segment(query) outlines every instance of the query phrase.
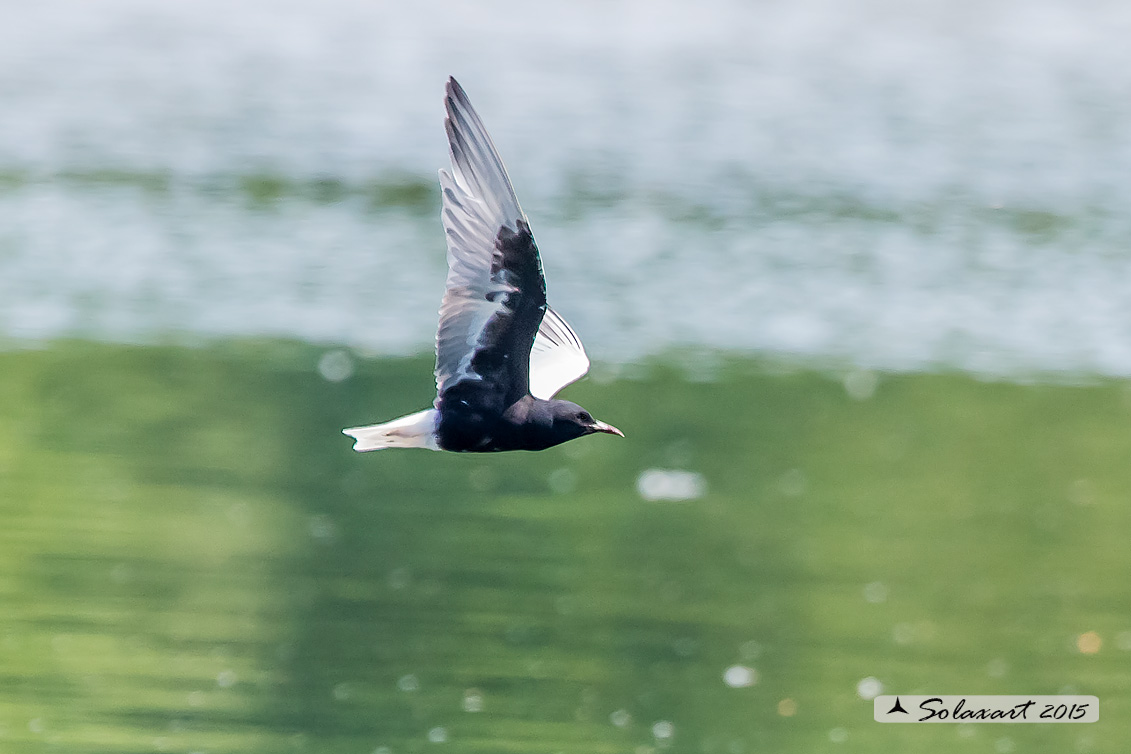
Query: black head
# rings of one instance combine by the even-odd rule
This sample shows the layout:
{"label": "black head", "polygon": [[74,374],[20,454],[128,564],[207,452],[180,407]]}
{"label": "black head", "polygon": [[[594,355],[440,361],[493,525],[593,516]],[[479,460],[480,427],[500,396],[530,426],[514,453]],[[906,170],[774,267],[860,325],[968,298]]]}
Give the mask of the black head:
{"label": "black head", "polygon": [[603,422],[598,421],[586,410],[580,406],[569,401],[559,400],[548,401],[551,414],[554,434],[561,438],[560,442],[595,433],[607,433],[624,437],[623,433],[617,428]]}

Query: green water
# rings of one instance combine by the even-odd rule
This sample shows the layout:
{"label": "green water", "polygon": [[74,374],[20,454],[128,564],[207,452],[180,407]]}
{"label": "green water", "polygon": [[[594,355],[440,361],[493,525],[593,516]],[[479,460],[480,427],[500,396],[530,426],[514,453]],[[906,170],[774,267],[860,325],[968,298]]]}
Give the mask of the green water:
{"label": "green water", "polygon": [[[960,376],[881,376],[873,396],[855,401],[835,375],[724,361],[712,382],[663,364],[570,387],[567,395],[626,431],[628,439],[594,436],[544,453],[478,457],[410,451],[355,455],[339,428],[417,410],[432,399],[429,359],[360,361],[351,379],[327,383],[316,369],[322,350],[288,343],[236,343],[203,348],[110,346],[63,342],[43,349],[0,352],[0,752],[352,752],[718,752],[1122,752],[1131,736],[1131,546],[1130,388],[1123,382],[1070,386],[991,384]],[[1093,725],[879,725],[856,685],[871,676],[892,693],[1096,694],[1102,721]],[[696,500],[646,502],[636,493],[636,477],[650,467],[702,473],[708,493]],[[754,669],[753,686],[732,689],[722,678],[733,665]]]}

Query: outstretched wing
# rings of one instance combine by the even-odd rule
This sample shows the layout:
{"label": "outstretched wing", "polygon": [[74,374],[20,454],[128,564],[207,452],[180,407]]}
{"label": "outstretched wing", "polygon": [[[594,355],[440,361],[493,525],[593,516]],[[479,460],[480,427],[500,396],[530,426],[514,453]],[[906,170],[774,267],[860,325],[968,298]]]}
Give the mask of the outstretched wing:
{"label": "outstretched wing", "polygon": [[501,160],[487,132],[459,83],[449,78],[446,90],[446,125],[453,172],[439,171],[442,191],[442,219],[446,234],[449,268],[437,335],[435,372],[439,397],[458,383],[473,382],[500,399],[515,400],[528,392],[530,350],[545,311],[545,283],[537,248]]}
{"label": "outstretched wing", "polygon": [[565,386],[575,381],[587,373],[590,363],[580,339],[566,321],[548,306],[530,352],[530,392],[534,397],[548,400]]}

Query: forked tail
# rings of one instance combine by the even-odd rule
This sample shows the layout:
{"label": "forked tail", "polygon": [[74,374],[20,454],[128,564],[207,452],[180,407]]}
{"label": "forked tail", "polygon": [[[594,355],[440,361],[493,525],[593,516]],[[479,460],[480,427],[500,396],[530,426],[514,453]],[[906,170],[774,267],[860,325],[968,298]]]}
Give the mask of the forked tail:
{"label": "forked tail", "polygon": [[342,433],[355,438],[354,450],[361,452],[397,447],[406,448],[425,448],[433,450],[439,450],[435,434],[438,412],[434,409],[428,409],[382,424],[344,429]]}

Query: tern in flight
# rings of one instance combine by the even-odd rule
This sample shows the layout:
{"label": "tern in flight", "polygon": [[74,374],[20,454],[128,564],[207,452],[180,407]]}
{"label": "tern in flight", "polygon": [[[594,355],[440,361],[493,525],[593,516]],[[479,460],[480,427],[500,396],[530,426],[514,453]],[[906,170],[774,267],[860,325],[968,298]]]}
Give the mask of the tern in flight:
{"label": "tern in flight", "polygon": [[446,85],[446,126],[452,165],[451,174],[441,169],[442,221],[446,233],[448,270],[436,339],[436,397],[433,407],[386,423],[342,430],[355,439],[354,450],[365,451],[396,447],[413,447],[462,452],[541,450],[592,433],[624,434],[618,428],[597,420],[581,406],[552,396],[587,373],[590,363],[578,336],[562,317],[547,305],[545,280],[537,246],[498,153],[462,87],[452,77]]}

